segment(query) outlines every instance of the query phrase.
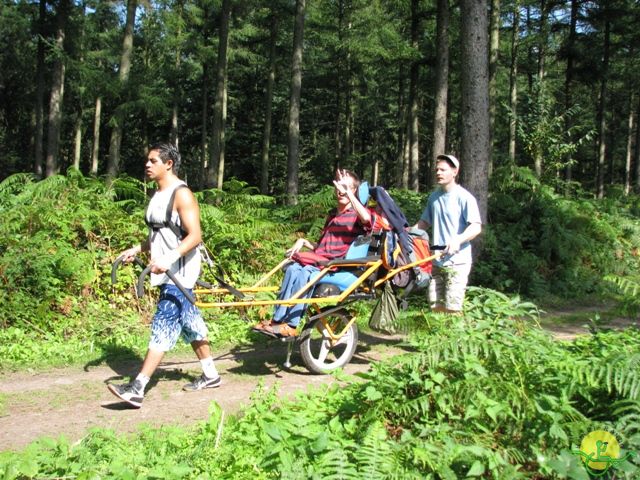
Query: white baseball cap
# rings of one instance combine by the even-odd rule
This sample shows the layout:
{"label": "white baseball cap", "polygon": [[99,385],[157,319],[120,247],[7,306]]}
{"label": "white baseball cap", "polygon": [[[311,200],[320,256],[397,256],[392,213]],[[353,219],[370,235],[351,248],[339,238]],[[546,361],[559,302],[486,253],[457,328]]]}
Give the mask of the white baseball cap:
{"label": "white baseball cap", "polygon": [[443,160],[447,161],[450,165],[459,170],[460,166],[459,160],[455,157],[455,156],[447,154],[437,155],[437,160]]}

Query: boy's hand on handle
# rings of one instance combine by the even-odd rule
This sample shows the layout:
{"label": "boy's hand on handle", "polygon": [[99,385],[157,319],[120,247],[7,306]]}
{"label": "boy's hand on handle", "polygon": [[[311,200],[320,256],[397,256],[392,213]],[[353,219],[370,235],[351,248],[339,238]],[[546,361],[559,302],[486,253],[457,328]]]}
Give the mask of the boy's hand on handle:
{"label": "boy's hand on handle", "polygon": [[455,254],[459,252],[461,247],[461,243],[458,237],[454,236],[449,242],[447,246],[446,253],[450,255],[451,255]]}
{"label": "boy's hand on handle", "polygon": [[163,273],[170,269],[173,264],[179,259],[181,255],[176,249],[159,257],[152,260],[150,265],[152,273],[159,274]]}
{"label": "boy's hand on handle", "polygon": [[119,257],[117,258],[121,258],[124,263],[128,263],[132,262],[135,258],[141,251],[141,247],[142,246],[139,245],[132,247],[120,253]]}

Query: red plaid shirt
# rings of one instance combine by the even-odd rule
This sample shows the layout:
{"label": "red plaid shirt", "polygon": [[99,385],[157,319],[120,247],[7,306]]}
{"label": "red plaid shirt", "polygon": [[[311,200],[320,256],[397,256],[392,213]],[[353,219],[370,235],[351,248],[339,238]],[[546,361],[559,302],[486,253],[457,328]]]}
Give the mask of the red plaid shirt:
{"label": "red plaid shirt", "polygon": [[320,239],[314,252],[329,259],[341,258],[345,255],[351,244],[359,235],[366,234],[371,226],[363,226],[358,217],[354,209],[349,209],[339,215],[336,210],[331,211],[327,219]]}

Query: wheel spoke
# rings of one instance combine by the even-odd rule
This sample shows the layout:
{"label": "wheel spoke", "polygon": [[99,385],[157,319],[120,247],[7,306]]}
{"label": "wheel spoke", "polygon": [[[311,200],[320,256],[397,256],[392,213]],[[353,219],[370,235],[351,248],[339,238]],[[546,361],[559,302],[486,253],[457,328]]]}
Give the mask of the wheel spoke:
{"label": "wheel spoke", "polygon": [[321,347],[318,356],[318,362],[323,363],[324,363],[327,357],[330,350],[327,345],[327,340],[322,340],[321,345]]}

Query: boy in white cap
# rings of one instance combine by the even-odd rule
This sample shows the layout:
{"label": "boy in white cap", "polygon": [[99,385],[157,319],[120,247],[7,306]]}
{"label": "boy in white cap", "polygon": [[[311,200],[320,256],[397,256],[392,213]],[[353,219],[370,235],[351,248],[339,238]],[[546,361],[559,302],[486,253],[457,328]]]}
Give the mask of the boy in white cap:
{"label": "boy in white cap", "polygon": [[433,229],[431,239],[432,244],[444,246],[444,255],[434,262],[433,277],[429,287],[429,300],[433,311],[457,313],[462,311],[466,287],[472,263],[471,240],[481,233],[481,218],[477,202],[471,193],[455,181],[461,164],[455,156],[447,154],[437,156],[436,167],[436,180],[439,188],[430,195],[425,209],[416,227],[426,230],[429,226]]}

